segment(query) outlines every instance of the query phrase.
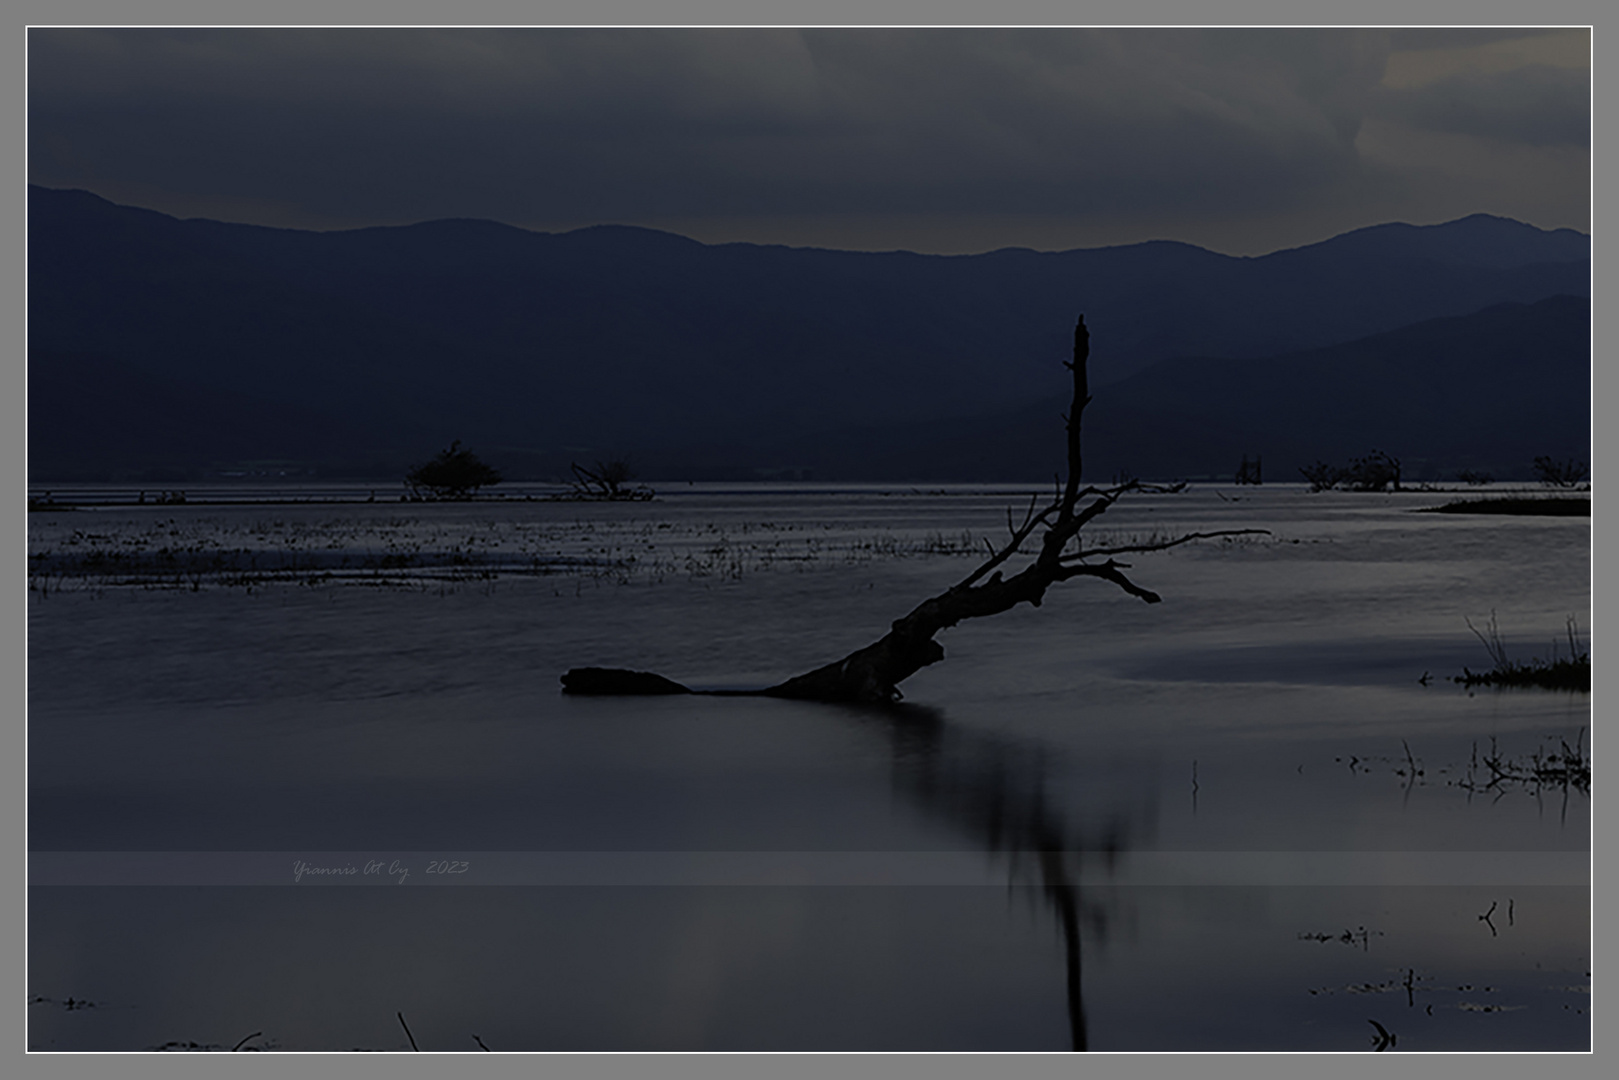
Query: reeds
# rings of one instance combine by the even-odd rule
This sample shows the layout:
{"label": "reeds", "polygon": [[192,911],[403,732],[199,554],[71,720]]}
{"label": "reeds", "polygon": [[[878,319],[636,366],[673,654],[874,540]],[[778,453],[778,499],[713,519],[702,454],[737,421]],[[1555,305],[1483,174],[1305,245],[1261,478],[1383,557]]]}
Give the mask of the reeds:
{"label": "reeds", "polygon": [[1570,615],[1566,623],[1567,656],[1559,656],[1559,641],[1553,638],[1551,660],[1536,658],[1525,663],[1511,660],[1499,633],[1494,610],[1483,632],[1466,619],[1468,627],[1483,644],[1492,661],[1491,670],[1475,673],[1465,667],[1462,675],[1452,677],[1452,681],[1464,686],[1528,687],[1589,692],[1592,685],[1589,652],[1578,633],[1576,616]]}

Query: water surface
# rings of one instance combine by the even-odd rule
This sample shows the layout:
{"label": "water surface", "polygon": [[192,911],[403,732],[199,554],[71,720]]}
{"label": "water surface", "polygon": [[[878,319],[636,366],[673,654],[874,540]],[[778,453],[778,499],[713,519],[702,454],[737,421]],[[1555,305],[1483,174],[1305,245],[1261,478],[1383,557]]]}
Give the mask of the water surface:
{"label": "water surface", "polygon": [[817,1049],[1374,1050],[1381,1024],[1394,1050],[1585,1049],[1589,1044],[1589,796],[1579,789],[1486,782],[1479,760],[1589,744],[1587,695],[1462,690],[1446,678],[1489,661],[1465,623],[1495,618],[1514,657],[1547,656],[1570,614],[1588,627],[1588,521],[1410,514],[1445,497],[1209,487],[1120,503],[1098,523],[1121,537],[1260,526],[1273,534],[1137,557],[1131,576],[1166,599],[1150,607],[1098,581],[1058,585],[1044,603],[945,632],[946,660],[909,680],[898,711],[729,698],[573,699],[558,694],[560,672],[585,663],[640,668],[703,687],[761,686],[843,655],[967,572],[1032,490],[691,486],[633,506],[558,502],[118,505],[30,516],[30,1047],[134,1050],[174,1043],[290,1049],[408,1049],[398,1011],[427,1050],[556,1050]]}

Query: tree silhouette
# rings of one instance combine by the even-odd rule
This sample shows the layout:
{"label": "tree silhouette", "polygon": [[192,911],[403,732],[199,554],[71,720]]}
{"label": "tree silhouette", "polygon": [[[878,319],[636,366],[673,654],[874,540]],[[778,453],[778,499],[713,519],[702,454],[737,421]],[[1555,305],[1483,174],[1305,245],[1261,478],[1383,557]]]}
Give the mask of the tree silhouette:
{"label": "tree silhouette", "polygon": [[412,469],[405,477],[405,482],[417,498],[452,499],[468,499],[480,488],[501,482],[500,473],[476,457],[470,450],[462,449],[460,441],[456,440],[431,460]]}
{"label": "tree silhouette", "polygon": [[[1132,582],[1115,556],[1164,550],[1198,539],[1266,532],[1259,529],[1224,530],[1135,543],[1084,545],[1082,529],[1130,492],[1179,492],[1185,484],[1155,485],[1132,479],[1107,487],[1081,486],[1081,417],[1090,400],[1087,379],[1089,336],[1081,316],[1075,328],[1073,360],[1065,365],[1073,374],[1073,396],[1067,423],[1067,482],[1043,508],[1035,497],[1020,524],[1014,527],[1008,511],[1009,539],[964,579],[893,622],[888,633],[874,643],[832,663],[752,694],[796,699],[888,703],[900,699],[898,684],[922,668],[943,659],[944,651],[934,636],[964,620],[998,614],[1025,602],[1038,608],[1051,585],[1079,577],[1101,578],[1148,603],[1159,603],[1161,596]],[[562,676],[564,692],[578,694],[690,693],[689,688],[660,676],[618,669],[576,668]],[[1005,578],[1003,568],[1022,553],[1024,544],[1041,528],[1038,553],[1014,575]]]}
{"label": "tree silhouette", "polygon": [[1534,459],[1533,465],[1538,479],[1545,485],[1559,487],[1574,487],[1589,476],[1589,469],[1587,465],[1572,458],[1565,461],[1558,461],[1548,456],[1539,456]]}
{"label": "tree silhouette", "polygon": [[1363,457],[1352,459],[1349,467],[1337,467],[1318,461],[1311,466],[1301,467],[1299,471],[1311,485],[1311,492],[1321,492],[1342,485],[1345,491],[1377,492],[1400,489],[1401,461],[1380,450],[1375,450]]}

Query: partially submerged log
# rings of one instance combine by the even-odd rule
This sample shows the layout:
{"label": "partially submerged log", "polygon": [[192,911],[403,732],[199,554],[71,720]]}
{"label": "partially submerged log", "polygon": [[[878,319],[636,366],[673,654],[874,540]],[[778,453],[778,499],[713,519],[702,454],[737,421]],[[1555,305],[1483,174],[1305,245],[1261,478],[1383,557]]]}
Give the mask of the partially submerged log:
{"label": "partially submerged log", "polygon": [[687,687],[662,676],[646,672],[596,667],[573,668],[562,677],[564,692],[579,695],[656,695],[693,693]]}
{"label": "partially submerged log", "polygon": [[[1033,498],[1021,524],[1014,527],[1008,514],[1009,539],[963,580],[894,621],[883,638],[836,661],[773,686],[753,691],[727,693],[833,702],[889,703],[901,699],[898,683],[945,656],[934,636],[964,620],[998,614],[1025,602],[1038,608],[1051,585],[1078,577],[1100,578],[1149,603],[1161,602],[1159,594],[1135,584],[1122,572],[1131,567],[1114,556],[1164,550],[1193,540],[1268,532],[1258,528],[1187,534],[1155,542],[1084,547],[1080,531],[1125,495],[1134,492],[1172,493],[1182,490],[1185,484],[1155,485],[1133,480],[1105,488],[1081,487],[1081,419],[1090,400],[1087,378],[1089,336],[1082,317],[1076,323],[1072,360],[1073,398],[1067,421],[1067,479],[1059,494],[1043,507]],[[642,672],[591,667],[572,669],[562,677],[564,693],[602,695],[700,693],[664,677]],[[1020,571],[1006,578],[1002,567],[1021,552],[1026,541],[1042,527],[1038,553]]]}

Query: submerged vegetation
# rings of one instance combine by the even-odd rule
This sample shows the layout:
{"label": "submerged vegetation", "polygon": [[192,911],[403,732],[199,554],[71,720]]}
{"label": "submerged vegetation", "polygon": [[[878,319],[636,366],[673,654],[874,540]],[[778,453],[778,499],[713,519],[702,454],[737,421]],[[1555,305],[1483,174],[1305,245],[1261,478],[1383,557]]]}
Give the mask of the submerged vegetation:
{"label": "submerged vegetation", "polygon": [[61,503],[54,500],[50,491],[46,491],[39,495],[29,495],[27,507],[29,512],[71,511],[77,508],[69,504]]}
{"label": "submerged vegetation", "polygon": [[1580,728],[1572,748],[1564,739],[1558,739],[1559,747],[1549,752],[1538,748],[1531,756],[1509,759],[1500,752],[1493,737],[1488,755],[1479,758],[1476,742],[1467,769],[1456,785],[1471,792],[1498,791],[1512,787],[1545,788],[1571,788],[1588,795],[1591,784],[1591,758],[1583,743],[1584,728]]}
{"label": "submerged vegetation", "polygon": [[1499,634],[1494,611],[1483,632],[1469,621],[1467,625],[1483,644],[1492,661],[1491,670],[1475,673],[1464,667],[1462,675],[1453,677],[1452,681],[1464,686],[1528,687],[1589,692],[1591,685],[1590,653],[1579,636],[1575,616],[1569,616],[1566,626],[1566,656],[1559,656],[1560,648],[1557,638],[1552,639],[1552,654],[1550,660],[1538,658],[1525,662],[1512,661]]}
{"label": "submerged vegetation", "polygon": [[506,577],[558,577],[620,585],[656,585],[670,580],[737,581],[752,573],[799,572],[897,559],[972,556],[982,552],[981,541],[970,532],[904,531],[847,524],[761,521],[726,525],[703,521],[634,520],[516,521],[495,519],[457,522],[385,512],[363,517],[333,516],[328,518],[219,516],[159,519],[131,527],[72,528],[67,523],[33,528],[27,588],[38,597],[111,588],[199,591],[214,587],[257,588],[275,585],[429,587],[493,581]]}

